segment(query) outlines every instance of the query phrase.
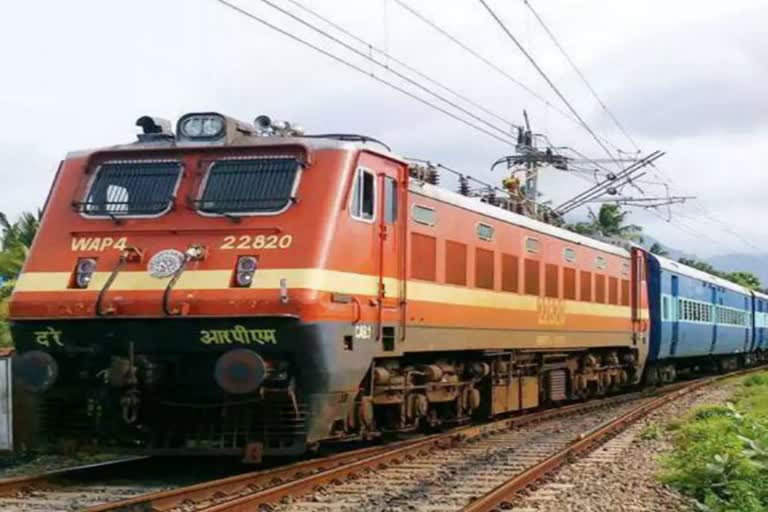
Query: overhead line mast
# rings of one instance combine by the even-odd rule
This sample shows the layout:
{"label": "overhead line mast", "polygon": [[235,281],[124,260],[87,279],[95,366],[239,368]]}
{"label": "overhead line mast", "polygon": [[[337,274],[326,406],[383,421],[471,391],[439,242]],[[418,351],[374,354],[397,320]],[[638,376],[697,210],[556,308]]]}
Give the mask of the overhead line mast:
{"label": "overhead line mast", "polygon": [[528,0],[522,0],[554,44],[565,58],[589,90],[599,105],[610,118],[616,126],[638,152],[640,148],[617,118],[600,97],[594,88],[579,68],[551,30]]}
{"label": "overhead line mast", "polygon": [[612,160],[616,158],[607,147],[571,104],[531,55],[512,33],[506,25],[489,5],[485,0],[478,0],[503,31],[527,59],[571,112],[578,120],[580,124],[592,137],[595,141]]}

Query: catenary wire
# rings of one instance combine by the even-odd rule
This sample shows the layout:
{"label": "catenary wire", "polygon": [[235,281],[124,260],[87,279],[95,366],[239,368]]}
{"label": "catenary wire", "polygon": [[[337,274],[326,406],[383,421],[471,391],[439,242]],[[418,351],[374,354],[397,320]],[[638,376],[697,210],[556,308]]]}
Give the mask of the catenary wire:
{"label": "catenary wire", "polygon": [[383,84],[409,97],[458,121],[505,144],[514,146],[515,142],[508,138],[503,138],[490,131],[479,126],[442,107],[423,98],[406,89],[384,79],[343,58],[308,41],[238,6],[233,4],[226,0],[213,0],[269,28],[286,36],[293,40],[330,58]]}
{"label": "catenary wire", "polygon": [[289,17],[350,51],[380,67],[421,90],[469,116],[475,120],[498,132],[506,136],[510,136],[508,130],[497,126],[484,119],[431,89],[406,75],[395,70],[353,46],[330,34],[326,31],[307,21],[296,14],[289,11],[269,0],[258,0],[261,2]]}
{"label": "catenary wire", "polygon": [[493,117],[498,120],[511,126],[517,128],[517,124],[476,102],[465,95],[429,76],[388,52],[379,48],[337,23],[300,2],[296,0],[284,0],[296,7],[308,13],[352,39],[371,50],[383,56],[422,79],[446,91],[467,103]]}
{"label": "catenary wire", "polygon": [[522,0],[551,40],[586,86],[602,109],[636,150],[640,150],[639,146],[624,127],[623,125],[600,97],[594,88],[549,27],[528,0]]}
{"label": "catenary wire", "polygon": [[[503,31],[528,60],[575,117],[578,119],[581,125],[591,136],[595,141],[608,156],[615,161],[615,157],[602,140],[584,120],[581,116],[544,71],[532,56],[518,40],[496,13],[488,4],[485,0],[478,0]],[[620,166],[618,162],[615,163]]]}

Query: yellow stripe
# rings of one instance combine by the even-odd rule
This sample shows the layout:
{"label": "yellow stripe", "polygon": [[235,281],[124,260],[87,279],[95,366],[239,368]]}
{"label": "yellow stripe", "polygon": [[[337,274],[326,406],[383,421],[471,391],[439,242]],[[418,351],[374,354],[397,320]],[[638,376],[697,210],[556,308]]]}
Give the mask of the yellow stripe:
{"label": "yellow stripe", "polygon": [[[345,294],[375,296],[377,292],[378,276],[319,269],[260,269],[255,273],[251,289],[279,289],[281,280],[285,278],[289,289],[306,289]],[[512,310],[537,311],[539,298],[532,296],[438,284],[419,281],[407,281],[407,298],[411,300],[447,304]],[[19,277],[15,290],[21,292],[47,292],[80,291],[68,287],[72,275],[66,272],[26,272]],[[190,270],[182,274],[174,290],[229,290],[233,272],[228,270]],[[157,279],[142,271],[128,271],[119,273],[110,291],[163,291],[170,278]],[[572,301],[565,301],[565,313],[572,315],[594,315],[610,317],[625,317],[629,315],[630,307]],[[88,290],[101,290],[110,274],[106,272],[96,272]],[[396,294],[400,281],[393,278],[385,278],[384,283],[389,297]]]}
{"label": "yellow stripe", "polygon": [[477,289],[448,286],[417,281],[407,281],[407,299],[412,300],[491,308],[524,310],[537,311],[537,297],[531,296]]}

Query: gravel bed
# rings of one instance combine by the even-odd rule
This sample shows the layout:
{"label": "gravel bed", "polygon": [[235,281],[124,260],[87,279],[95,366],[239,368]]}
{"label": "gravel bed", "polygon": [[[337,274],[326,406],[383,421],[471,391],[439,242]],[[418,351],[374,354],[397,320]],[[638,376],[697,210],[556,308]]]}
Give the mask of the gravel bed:
{"label": "gravel bed", "polygon": [[91,453],[68,456],[47,454],[35,456],[0,456],[0,479],[25,475],[33,475],[72,467],[98,463],[117,459],[122,457],[113,454],[101,453]]}
{"label": "gravel bed", "polygon": [[[696,510],[692,501],[657,480],[657,475],[660,470],[659,457],[672,449],[672,433],[666,429],[668,424],[683,417],[690,408],[708,405],[724,404],[732,394],[737,384],[730,381],[724,384],[697,390],[655,411],[614,438],[587,457],[565,467],[550,480],[515,505],[512,510],[531,512],[687,512]],[[641,435],[646,428],[655,424],[658,428],[659,437],[655,439],[643,439]]]}

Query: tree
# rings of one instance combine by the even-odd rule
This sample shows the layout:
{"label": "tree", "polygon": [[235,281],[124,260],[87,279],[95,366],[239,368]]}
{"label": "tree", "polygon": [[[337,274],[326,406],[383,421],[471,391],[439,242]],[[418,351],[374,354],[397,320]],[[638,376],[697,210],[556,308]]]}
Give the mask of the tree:
{"label": "tree", "polygon": [[748,272],[739,271],[726,274],[724,278],[742,286],[755,290],[761,290],[762,286],[761,282],[758,276],[752,273]]}
{"label": "tree", "polygon": [[688,258],[680,258],[678,261],[684,265],[688,266],[709,274],[720,277],[724,277],[724,273],[717,270],[710,264],[696,260]]}
{"label": "tree", "polygon": [[602,205],[597,214],[590,210],[589,213],[590,221],[573,224],[566,226],[572,231],[589,236],[599,236],[611,239],[639,242],[643,242],[642,231],[642,227],[634,224],[625,224],[626,220],[630,213],[622,209],[620,205],[607,203]]}
{"label": "tree", "polygon": [[38,210],[34,212],[23,212],[16,222],[11,223],[5,214],[0,212],[0,250],[0,346],[7,346],[11,344],[10,334],[6,320],[7,316],[7,299],[11,294],[33,241],[39,227],[42,211]]}
{"label": "tree", "polygon": [[680,258],[679,262],[683,264],[697,269],[710,274],[727,280],[744,287],[759,291],[762,287],[759,277],[752,273],[743,271],[729,272],[724,272],[717,269],[708,263],[686,258]]}
{"label": "tree", "polygon": [[669,253],[660,243],[656,242],[654,242],[649,249],[649,252],[656,255],[664,257],[669,255]]}

